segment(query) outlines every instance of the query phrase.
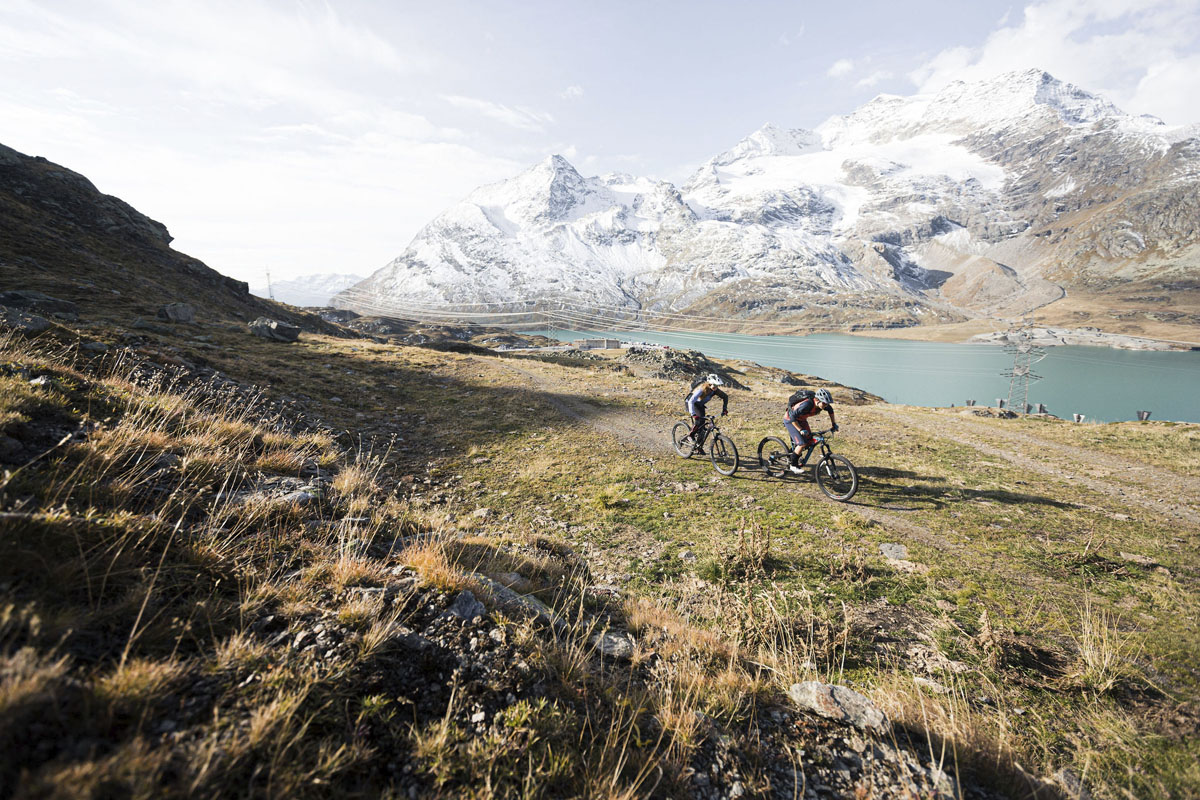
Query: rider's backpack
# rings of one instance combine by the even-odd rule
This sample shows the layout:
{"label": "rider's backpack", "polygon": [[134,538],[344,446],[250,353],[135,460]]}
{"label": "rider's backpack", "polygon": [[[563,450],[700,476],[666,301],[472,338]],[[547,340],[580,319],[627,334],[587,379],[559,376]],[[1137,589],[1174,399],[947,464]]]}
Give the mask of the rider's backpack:
{"label": "rider's backpack", "polygon": [[686,403],[688,401],[696,388],[705,382],[705,378],[697,378],[692,381],[689,389],[684,399]]}
{"label": "rider's backpack", "polygon": [[815,397],[815,391],[808,389],[799,389],[790,396],[787,402],[787,408],[790,409],[795,405],[805,400]]}

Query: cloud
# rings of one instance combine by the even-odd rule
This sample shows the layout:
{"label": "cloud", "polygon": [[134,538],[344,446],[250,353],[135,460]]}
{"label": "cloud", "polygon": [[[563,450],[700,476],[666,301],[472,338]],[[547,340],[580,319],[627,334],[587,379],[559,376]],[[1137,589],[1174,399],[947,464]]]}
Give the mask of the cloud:
{"label": "cloud", "polygon": [[258,110],[275,104],[335,112],[355,103],[357,93],[351,87],[370,78],[409,76],[434,69],[438,61],[415,46],[389,41],[368,28],[344,20],[331,5],[303,3],[281,7],[260,3],[237,3],[225,0],[202,3],[165,3],[149,14],[138,0],[94,0],[68,15],[56,12],[50,5],[14,0],[0,5],[0,59],[63,70],[77,66],[70,79],[110,86],[135,84],[148,98],[165,91],[194,104],[220,108],[234,106]]}
{"label": "cloud", "polygon": [[446,95],[442,98],[454,107],[475,112],[513,128],[533,132],[545,132],[546,126],[555,120],[549,113],[522,107],[513,107],[485,100],[455,95]]}
{"label": "cloud", "polygon": [[854,67],[854,62],[850,59],[839,59],[832,64],[827,71],[827,76],[833,78],[844,77],[853,71]]}
{"label": "cloud", "polygon": [[559,94],[564,99],[569,100],[576,99],[584,95],[584,89],[578,85],[570,85]]}
{"label": "cloud", "polygon": [[1020,19],[1004,19],[979,47],[959,46],[943,50],[908,74],[921,92],[934,92],[954,80],[980,80],[1007,71],[1041,68],[1084,89],[1103,94],[1129,113],[1151,113],[1173,124],[1200,122],[1194,98],[1200,95],[1200,74],[1197,51],[1200,46],[1200,4],[1193,0],[1044,0],[1026,5]]}
{"label": "cloud", "polygon": [[799,41],[804,35],[806,28],[802,25],[792,33],[785,32],[780,34],[778,41],[779,44],[784,47],[789,47],[794,43]]}
{"label": "cloud", "polygon": [[864,77],[856,82],[855,88],[868,88],[876,86],[880,82],[894,77],[894,73],[889,70],[878,70]]}

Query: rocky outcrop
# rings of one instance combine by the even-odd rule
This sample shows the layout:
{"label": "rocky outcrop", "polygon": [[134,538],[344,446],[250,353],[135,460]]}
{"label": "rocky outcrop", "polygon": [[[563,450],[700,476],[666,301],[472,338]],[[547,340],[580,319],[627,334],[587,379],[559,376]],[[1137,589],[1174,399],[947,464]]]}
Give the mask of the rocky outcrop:
{"label": "rocky outcrop", "polygon": [[74,321],[78,318],[79,306],[73,302],[56,298],[35,290],[12,290],[0,293],[0,306],[4,306],[49,314],[68,321]]}
{"label": "rocky outcrop", "polygon": [[673,380],[690,381],[703,378],[709,374],[716,374],[730,387],[743,390],[747,387],[734,378],[731,370],[710,360],[698,350],[681,350],[657,347],[639,347],[635,346],[627,349],[619,362],[651,377]]}
{"label": "rocky outcrop", "polygon": [[0,306],[0,323],[3,327],[15,330],[27,335],[41,333],[51,327],[51,323],[43,317],[22,310]]}
{"label": "rocky outcrop", "polygon": [[249,329],[253,334],[262,338],[285,342],[297,342],[301,328],[265,317],[260,317],[249,324]]}

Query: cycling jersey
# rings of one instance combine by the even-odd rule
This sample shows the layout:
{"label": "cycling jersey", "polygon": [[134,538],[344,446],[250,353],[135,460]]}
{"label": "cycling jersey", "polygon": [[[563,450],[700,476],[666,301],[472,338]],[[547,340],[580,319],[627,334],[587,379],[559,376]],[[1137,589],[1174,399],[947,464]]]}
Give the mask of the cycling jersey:
{"label": "cycling jersey", "polygon": [[787,408],[783,419],[788,436],[794,445],[808,445],[812,434],[809,426],[808,419],[819,414],[823,410],[828,411],[831,423],[836,427],[834,411],[832,404],[826,404],[825,409],[818,408],[815,398],[808,398]]}
{"label": "cycling jersey", "polygon": [[707,402],[714,396],[721,397],[723,404],[722,414],[727,410],[728,396],[721,389],[706,383],[702,383],[696,387],[688,397],[686,403],[689,415],[704,417]]}

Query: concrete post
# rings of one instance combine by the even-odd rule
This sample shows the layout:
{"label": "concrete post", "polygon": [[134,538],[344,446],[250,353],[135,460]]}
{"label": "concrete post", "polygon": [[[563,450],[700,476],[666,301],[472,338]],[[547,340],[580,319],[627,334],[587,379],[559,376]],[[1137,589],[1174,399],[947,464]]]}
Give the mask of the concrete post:
{"label": "concrete post", "polygon": [[1137,417],[1139,421],[1145,421],[1149,420],[1152,411],[1144,410],[1137,410]]}
{"label": "concrete post", "polygon": [[1075,413],[1073,415],[1074,422],[1080,423],[1084,420],[1085,416],[1081,414]]}

